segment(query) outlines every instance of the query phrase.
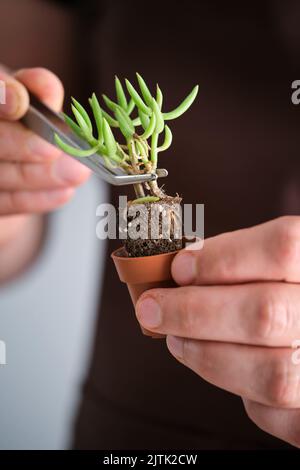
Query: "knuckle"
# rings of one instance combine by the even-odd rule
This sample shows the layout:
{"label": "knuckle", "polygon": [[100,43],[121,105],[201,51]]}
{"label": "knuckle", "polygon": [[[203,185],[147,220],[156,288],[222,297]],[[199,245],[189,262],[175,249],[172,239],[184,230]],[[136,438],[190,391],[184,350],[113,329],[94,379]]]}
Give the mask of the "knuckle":
{"label": "knuckle", "polygon": [[45,163],[39,167],[39,172],[38,177],[40,181],[47,182],[47,185],[50,185],[54,187],[61,186],[62,186],[62,184],[58,177],[56,175],[54,169],[55,163],[53,162],[49,162]]}
{"label": "knuckle", "polygon": [[255,324],[255,335],[258,340],[263,340],[266,344],[271,343],[273,339],[279,338],[285,334],[289,328],[291,320],[290,317],[290,311],[279,286],[276,287],[276,291],[273,287],[264,287],[259,302]]}
{"label": "knuckle", "polygon": [[180,329],[189,337],[196,337],[196,329],[197,303],[195,304],[194,296],[191,294],[190,289],[183,287],[181,291],[179,299],[179,308],[180,316],[179,314],[180,322]]}
{"label": "knuckle", "polygon": [[11,202],[11,206],[12,206],[14,211],[17,212],[28,212],[30,209],[30,205],[28,199],[23,192],[12,192],[10,194]]}
{"label": "knuckle", "polygon": [[2,192],[0,196],[0,211],[1,215],[7,215],[13,213],[14,208],[13,205],[12,197],[10,192]]}
{"label": "knuckle", "polygon": [[229,253],[225,255],[223,255],[216,265],[217,275],[220,279],[225,281],[231,278],[232,278],[233,273],[237,272],[236,271],[237,265],[237,261],[236,257],[233,253]]}
{"label": "knuckle", "polygon": [[206,341],[192,340],[185,340],[184,345],[183,353],[184,359],[185,364],[189,366],[199,375],[204,379],[210,382],[215,375],[216,371],[216,359],[219,353],[214,350],[219,347]]}
{"label": "knuckle", "polygon": [[3,215],[16,214],[32,212],[34,205],[32,199],[30,195],[27,191],[3,191],[0,195],[0,214]]}
{"label": "knuckle", "polygon": [[300,260],[300,217],[294,216],[285,216],[277,219],[277,226],[275,234],[273,247],[275,255],[275,259],[284,277],[291,277],[295,272],[295,270]]}
{"label": "knuckle", "polygon": [[280,408],[292,408],[299,404],[299,390],[300,378],[298,369],[295,366],[291,367],[290,362],[291,364],[290,358],[286,357],[275,360],[268,385],[268,395],[271,405]]}
{"label": "knuckle", "polygon": [[9,191],[5,191],[0,194],[0,211],[1,215],[5,215],[14,214],[20,212],[20,208],[17,199],[17,193]]}
{"label": "knuckle", "polygon": [[12,137],[11,133],[9,129],[9,123],[3,122],[1,122],[0,127],[0,140],[1,144],[0,149],[0,155],[7,157],[11,154],[12,142]]}
{"label": "knuckle", "polygon": [[3,147],[3,143],[4,143],[7,136],[6,135],[5,129],[5,125],[0,119],[0,141],[2,142],[1,149],[2,151]]}
{"label": "knuckle", "polygon": [[30,175],[28,169],[28,167],[20,162],[15,162],[14,167],[15,167],[17,183],[18,186],[21,187],[27,186],[30,181]]}
{"label": "knuckle", "polygon": [[211,376],[215,366],[214,360],[214,356],[215,355],[211,354],[211,350],[210,346],[202,342],[201,346],[198,351],[198,369],[204,379],[209,379]]}

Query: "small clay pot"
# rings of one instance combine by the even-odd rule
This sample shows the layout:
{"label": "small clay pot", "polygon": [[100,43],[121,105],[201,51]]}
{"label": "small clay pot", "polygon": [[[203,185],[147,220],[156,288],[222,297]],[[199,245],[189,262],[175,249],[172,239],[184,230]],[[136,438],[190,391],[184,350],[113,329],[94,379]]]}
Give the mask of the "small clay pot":
{"label": "small clay pot", "polygon": [[[117,270],[119,277],[122,282],[126,283],[134,306],[142,293],[149,289],[167,287],[174,287],[176,285],[171,276],[171,265],[174,258],[178,251],[142,257],[127,257],[124,246],[114,251],[111,255]],[[163,335],[156,334],[146,329],[142,328],[143,333],[154,338],[161,338],[165,336]]]}

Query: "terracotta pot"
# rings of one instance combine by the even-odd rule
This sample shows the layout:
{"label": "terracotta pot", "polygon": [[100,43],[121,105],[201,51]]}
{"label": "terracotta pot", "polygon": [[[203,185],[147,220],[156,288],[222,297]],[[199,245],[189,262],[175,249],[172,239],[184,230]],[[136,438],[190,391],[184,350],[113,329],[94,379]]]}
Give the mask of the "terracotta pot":
{"label": "terracotta pot", "polygon": [[[178,251],[150,256],[140,257],[127,257],[125,250],[123,247],[114,251],[111,255],[117,270],[119,277],[122,282],[126,283],[134,306],[142,293],[151,288],[164,287],[173,287],[176,285],[171,276],[171,266],[173,259],[178,252]],[[161,338],[165,335],[159,335],[142,328],[143,333],[154,338]]]}

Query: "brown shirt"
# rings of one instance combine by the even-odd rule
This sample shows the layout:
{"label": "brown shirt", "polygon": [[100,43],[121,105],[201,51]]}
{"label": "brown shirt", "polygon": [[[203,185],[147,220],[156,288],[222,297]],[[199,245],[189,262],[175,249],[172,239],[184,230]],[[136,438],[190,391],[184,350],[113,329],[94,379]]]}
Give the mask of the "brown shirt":
{"label": "brown shirt", "polygon": [[[291,82],[299,77],[299,40],[293,33],[295,18],[300,15],[298,2],[258,2],[216,2],[206,1],[177,3],[169,1],[150,2],[148,11],[144,11],[139,0],[112,1],[93,36],[100,77],[102,91],[112,94],[113,75],[133,78],[135,70],[143,74],[153,88],[157,80],[165,94],[164,109],[168,110],[176,105],[196,83],[200,84],[199,98],[183,117],[171,123],[174,139],[171,149],[160,156],[161,165],[169,170],[166,188],[169,194],[179,193],[187,203],[205,203],[205,237],[257,224],[285,213],[299,214],[300,136],[300,108],[291,103]],[[197,449],[284,448],[289,446],[258,429],[247,417],[240,398],[210,385],[191,371],[175,361],[168,352],[164,340],[153,340],[142,336],[125,286],[120,284],[109,254],[120,243],[110,242],[107,254],[103,292],[90,370],[83,391],[83,397],[77,420],[74,446],[78,448],[111,449]],[[118,191],[112,189],[112,200],[116,203]]]}

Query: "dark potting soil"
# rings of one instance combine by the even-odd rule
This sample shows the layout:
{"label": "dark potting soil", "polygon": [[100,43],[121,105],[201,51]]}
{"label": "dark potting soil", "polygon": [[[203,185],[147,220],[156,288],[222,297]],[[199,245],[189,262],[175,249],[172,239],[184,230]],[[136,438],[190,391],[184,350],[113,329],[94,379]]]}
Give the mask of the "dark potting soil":
{"label": "dark potting soil", "polygon": [[[127,239],[124,240],[124,246],[128,257],[139,257],[148,256],[176,251],[183,248],[182,229],[182,218],[180,209],[180,205],[182,200],[179,196],[173,197],[168,196],[156,202],[146,203],[138,205],[129,202],[127,208],[127,213],[123,216],[127,218]],[[130,238],[130,227],[134,224],[139,228],[138,219],[146,230],[140,233],[140,237],[136,239]],[[151,239],[151,228],[152,216],[154,217],[153,224],[155,228],[157,237]],[[143,206],[143,211],[139,211],[140,206]],[[130,210],[134,211],[133,215],[130,215]]]}

